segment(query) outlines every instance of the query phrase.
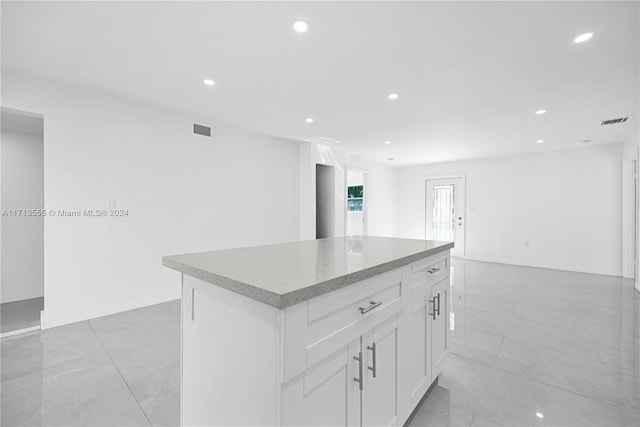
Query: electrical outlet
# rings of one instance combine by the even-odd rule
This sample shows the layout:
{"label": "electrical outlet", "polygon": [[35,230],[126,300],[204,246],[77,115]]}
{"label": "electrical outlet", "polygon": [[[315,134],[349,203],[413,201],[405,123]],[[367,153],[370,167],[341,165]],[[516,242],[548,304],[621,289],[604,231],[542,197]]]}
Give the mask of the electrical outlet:
{"label": "electrical outlet", "polygon": [[191,287],[184,284],[183,289],[183,299],[182,303],[183,307],[183,318],[188,319],[192,321],[194,320],[194,288]]}
{"label": "electrical outlet", "polygon": [[116,209],[117,207],[117,200],[115,199],[109,199],[108,202],[108,208],[111,209]]}

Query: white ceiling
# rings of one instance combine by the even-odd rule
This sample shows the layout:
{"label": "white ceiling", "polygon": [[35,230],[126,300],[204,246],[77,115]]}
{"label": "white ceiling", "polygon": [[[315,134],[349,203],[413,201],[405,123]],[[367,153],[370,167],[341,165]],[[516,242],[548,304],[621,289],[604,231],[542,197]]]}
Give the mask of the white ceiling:
{"label": "white ceiling", "polygon": [[[395,166],[619,142],[638,128],[640,58],[639,3],[606,1],[530,2],[21,2],[2,2],[2,68],[95,88],[179,110],[235,123],[266,134],[302,141],[317,140],[339,141],[340,149]],[[630,115],[631,119],[623,125],[601,127],[600,121]],[[583,44],[573,44],[573,37],[587,31],[596,31],[593,39]],[[309,22],[308,33],[294,33],[292,23],[300,19]],[[202,84],[204,77],[216,80],[214,88]],[[394,91],[401,96],[394,102],[386,98]],[[549,111],[541,117],[533,113],[542,107]],[[314,124],[305,123],[305,117],[314,117]]]}

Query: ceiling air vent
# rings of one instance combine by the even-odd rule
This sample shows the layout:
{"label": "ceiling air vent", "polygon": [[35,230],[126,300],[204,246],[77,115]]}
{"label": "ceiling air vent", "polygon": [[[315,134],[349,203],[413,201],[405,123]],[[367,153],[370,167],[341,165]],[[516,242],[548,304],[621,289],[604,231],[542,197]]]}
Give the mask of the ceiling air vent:
{"label": "ceiling air vent", "polygon": [[623,117],[625,118],[621,118],[606,120],[601,122],[602,127],[603,126],[606,125],[610,125],[622,123],[626,122],[629,118],[630,117]]}
{"label": "ceiling air vent", "polygon": [[211,127],[206,126],[197,124],[193,124],[193,133],[196,134],[211,137]]}

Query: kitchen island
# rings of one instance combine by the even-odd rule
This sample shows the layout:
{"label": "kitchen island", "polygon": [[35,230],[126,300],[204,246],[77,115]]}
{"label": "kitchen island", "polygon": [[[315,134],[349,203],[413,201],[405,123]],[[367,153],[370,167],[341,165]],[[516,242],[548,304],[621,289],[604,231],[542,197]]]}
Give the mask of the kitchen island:
{"label": "kitchen island", "polygon": [[182,273],[181,425],[403,425],[435,382],[448,357],[450,251],[453,243],[363,236],[335,238],[163,257],[162,264]]}

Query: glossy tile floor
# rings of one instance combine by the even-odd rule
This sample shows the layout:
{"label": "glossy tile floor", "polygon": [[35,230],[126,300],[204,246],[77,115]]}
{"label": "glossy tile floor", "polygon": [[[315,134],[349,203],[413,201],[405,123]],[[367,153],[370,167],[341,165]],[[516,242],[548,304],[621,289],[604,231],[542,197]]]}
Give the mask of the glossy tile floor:
{"label": "glossy tile floor", "polygon": [[28,425],[45,426],[120,426],[177,425],[179,421],[179,377],[180,303],[175,301],[65,326],[3,339],[0,345],[1,365],[1,416],[0,423],[3,427]]}
{"label": "glossy tile floor", "polygon": [[640,292],[635,291],[631,280],[612,277],[458,260],[453,259],[452,297],[455,328],[451,333],[451,357],[436,387],[414,419],[414,425],[584,426],[640,426]]}
{"label": "glossy tile floor", "polygon": [[0,304],[0,333],[4,333],[32,327],[40,327],[40,313],[44,307],[44,297],[36,298]]}
{"label": "glossy tile floor", "polygon": [[[458,260],[454,260],[452,296],[455,328],[452,332],[451,357],[436,387],[413,419],[411,426],[436,425],[573,426],[586,425],[609,426],[640,426],[640,294],[633,289],[632,281],[619,278]],[[1,343],[1,426],[26,425],[107,425],[112,426],[177,425],[179,420],[179,343],[180,307],[177,301],[31,334],[3,339]]]}

